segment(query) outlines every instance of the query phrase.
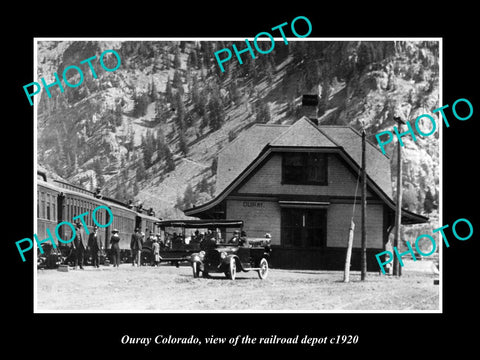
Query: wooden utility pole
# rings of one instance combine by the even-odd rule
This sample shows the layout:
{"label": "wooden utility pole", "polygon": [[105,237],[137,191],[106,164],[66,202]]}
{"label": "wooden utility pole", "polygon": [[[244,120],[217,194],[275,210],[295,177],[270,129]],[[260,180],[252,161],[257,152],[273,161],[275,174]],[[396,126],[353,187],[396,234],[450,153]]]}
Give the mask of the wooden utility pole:
{"label": "wooden utility pole", "polygon": [[361,281],[365,280],[367,271],[366,247],[366,136],[365,129],[363,129],[362,134],[362,189],[361,194],[362,194],[361,217],[361,223],[362,228],[361,233]]}
{"label": "wooden utility pole", "polygon": [[[398,249],[398,247],[400,236],[401,218],[402,196],[402,179],[403,175],[402,166],[402,153],[401,148],[400,141],[397,141],[397,192],[395,220],[394,246]],[[393,275],[401,276],[401,268],[397,257],[394,255],[393,264]],[[400,133],[402,123],[398,120],[398,127]]]}
{"label": "wooden utility pole", "polygon": [[349,282],[351,256],[353,244],[353,240],[354,234],[355,224],[352,217],[351,223],[349,231],[349,236],[348,240],[346,257],[344,271],[344,282],[347,283]]}

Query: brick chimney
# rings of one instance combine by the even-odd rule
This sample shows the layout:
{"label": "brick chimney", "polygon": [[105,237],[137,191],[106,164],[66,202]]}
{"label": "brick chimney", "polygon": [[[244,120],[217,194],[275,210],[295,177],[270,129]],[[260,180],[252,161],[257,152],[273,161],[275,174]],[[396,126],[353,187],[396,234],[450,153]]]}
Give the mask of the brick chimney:
{"label": "brick chimney", "polygon": [[319,96],[315,94],[304,94],[302,97],[302,105],[300,114],[301,116],[305,116],[315,123],[317,126],[318,124],[318,120],[317,113],[319,100]]}

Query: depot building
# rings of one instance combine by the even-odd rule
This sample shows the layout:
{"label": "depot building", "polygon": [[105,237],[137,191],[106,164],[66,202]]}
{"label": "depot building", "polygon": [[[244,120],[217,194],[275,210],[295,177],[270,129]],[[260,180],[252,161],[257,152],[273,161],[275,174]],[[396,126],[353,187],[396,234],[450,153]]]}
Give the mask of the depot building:
{"label": "depot building", "polygon": [[[257,124],[245,131],[223,149],[218,156],[216,195],[212,200],[183,212],[187,215],[205,219],[238,219],[244,221],[244,229],[249,237],[264,237],[266,233],[271,234],[271,267],[281,268],[343,270],[352,214],[355,225],[351,270],[360,270],[361,224],[361,134],[350,126],[318,126],[315,117],[303,116],[291,125]],[[392,194],[390,159],[368,140],[366,146],[367,199],[366,222],[367,250],[367,270],[378,271],[378,264],[374,255],[384,250],[394,224],[395,204]],[[428,218],[402,209],[402,224],[412,224],[428,222]]]}

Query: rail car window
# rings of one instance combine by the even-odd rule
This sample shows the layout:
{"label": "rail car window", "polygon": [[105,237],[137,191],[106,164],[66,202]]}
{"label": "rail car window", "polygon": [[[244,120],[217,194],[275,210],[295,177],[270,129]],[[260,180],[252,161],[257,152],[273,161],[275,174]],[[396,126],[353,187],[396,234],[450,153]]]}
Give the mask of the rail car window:
{"label": "rail car window", "polygon": [[89,210],[88,220],[91,227],[92,226],[94,225],[93,222],[93,218],[92,214],[94,209],[94,207],[92,203],[90,203]]}
{"label": "rail car window", "polygon": [[46,218],[47,220],[51,220],[50,213],[50,194],[47,193],[46,196]]}
{"label": "rail car window", "polygon": [[43,191],[41,194],[41,214],[40,216],[43,220],[45,217],[45,194]]}
{"label": "rail car window", "polygon": [[87,207],[88,214],[86,218],[87,218],[87,224],[91,226],[92,226],[91,219],[92,207],[90,202],[89,204],[88,202]]}

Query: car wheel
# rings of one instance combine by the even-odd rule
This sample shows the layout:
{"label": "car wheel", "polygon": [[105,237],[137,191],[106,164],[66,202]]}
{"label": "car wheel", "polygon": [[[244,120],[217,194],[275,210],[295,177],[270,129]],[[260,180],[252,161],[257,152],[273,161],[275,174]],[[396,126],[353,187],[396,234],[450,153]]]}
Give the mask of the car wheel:
{"label": "car wheel", "polygon": [[268,265],[268,261],[264,258],[262,258],[259,265],[260,269],[258,271],[259,278],[263,280],[264,278],[265,280],[268,275],[268,269],[269,269]]}
{"label": "car wheel", "polygon": [[229,270],[227,273],[227,277],[231,280],[235,280],[236,274],[236,262],[234,257],[230,258],[229,266]]}
{"label": "car wheel", "polygon": [[194,278],[198,278],[200,273],[200,267],[198,262],[196,261],[195,260],[192,264],[193,276]]}

